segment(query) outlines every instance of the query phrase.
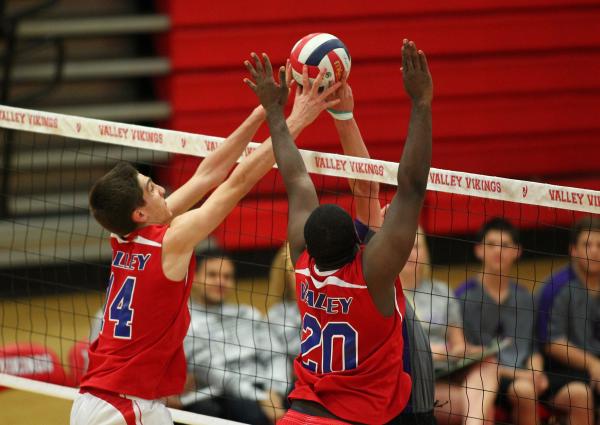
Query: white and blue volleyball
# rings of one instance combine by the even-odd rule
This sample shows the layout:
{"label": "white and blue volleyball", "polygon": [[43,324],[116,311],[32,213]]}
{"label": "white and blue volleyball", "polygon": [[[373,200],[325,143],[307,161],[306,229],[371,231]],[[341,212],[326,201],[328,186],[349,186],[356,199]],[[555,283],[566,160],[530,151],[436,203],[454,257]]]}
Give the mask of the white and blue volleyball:
{"label": "white and blue volleyball", "polygon": [[308,74],[311,84],[318,75],[320,69],[325,69],[325,74],[321,86],[326,87],[336,82],[341,81],[344,70],[348,75],[351,67],[351,57],[344,43],[334,35],[326,33],[313,33],[304,37],[297,42],[292,49],[290,57],[293,77],[298,84],[302,85],[302,67],[306,64],[308,68]]}

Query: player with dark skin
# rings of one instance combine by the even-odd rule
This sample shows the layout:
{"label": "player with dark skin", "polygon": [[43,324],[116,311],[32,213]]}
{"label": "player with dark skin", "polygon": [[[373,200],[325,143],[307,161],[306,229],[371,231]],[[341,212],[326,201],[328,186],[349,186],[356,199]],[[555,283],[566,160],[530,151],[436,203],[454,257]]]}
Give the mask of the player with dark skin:
{"label": "player with dark skin", "polygon": [[[411,111],[408,133],[397,175],[397,189],[386,215],[382,228],[369,242],[364,249],[362,264],[364,277],[371,298],[382,316],[391,317],[395,310],[395,280],[406,262],[413,247],[420,212],[424,199],[431,159],[432,142],[431,105],[433,94],[433,85],[426,58],[423,52],[417,49],[413,41],[404,40],[402,48],[402,71],[404,87],[411,101]],[[285,68],[279,69],[279,83],[275,82],[271,64],[267,55],[263,53],[262,61],[254,54],[252,63],[246,60],[246,66],[252,78],[244,80],[256,94],[267,113],[267,120],[272,140],[276,161],[283,178],[289,201],[288,236],[291,258],[294,264],[306,248],[322,272],[339,267],[354,260],[358,246],[340,251],[340,246],[319,247],[339,257],[329,256],[327,262],[336,266],[327,268],[311,250],[310,242],[305,240],[305,226],[310,217],[320,208],[316,190],[285,122],[283,109],[288,95],[288,88],[285,82]],[[326,407],[310,401],[295,399],[291,408],[322,417],[336,417]]]}

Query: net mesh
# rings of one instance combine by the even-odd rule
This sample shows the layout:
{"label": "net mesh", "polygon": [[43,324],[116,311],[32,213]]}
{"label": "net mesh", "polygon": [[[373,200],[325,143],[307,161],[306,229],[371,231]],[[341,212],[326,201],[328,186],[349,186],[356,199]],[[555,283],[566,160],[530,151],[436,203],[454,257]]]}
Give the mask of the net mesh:
{"label": "net mesh", "polygon": [[[531,383],[534,391],[519,394],[521,402],[532,401],[538,418],[565,417],[569,409],[552,401],[567,381],[587,382],[583,375],[564,369],[546,350],[548,341],[572,340],[575,347],[588,342],[591,355],[598,356],[594,283],[580,273],[587,267],[592,270],[600,259],[593,234],[587,232],[578,251],[570,251],[569,234],[572,224],[585,217],[600,219],[600,192],[433,169],[421,218],[422,234],[417,239],[416,257],[403,273],[408,304],[417,314],[407,314],[407,334],[413,387],[412,408],[417,413],[434,408],[440,421],[445,414],[460,419],[485,417],[512,424],[516,410],[512,404],[515,378]],[[86,367],[86,349],[99,327],[111,257],[108,235],[90,216],[87,205],[88,187],[118,161],[127,160],[156,180],[176,185],[187,178],[200,157],[207,155],[222,142],[218,138],[5,107],[0,107],[3,145],[11,147],[11,160],[3,162],[0,228],[0,328],[0,372],[75,388]],[[198,259],[206,269],[214,262],[220,274],[230,270],[231,289],[217,288],[224,300],[206,306],[196,299],[192,305],[192,325],[186,343],[189,370],[196,383],[170,402],[175,406],[212,416],[239,412],[227,418],[255,424],[249,412],[263,418],[282,413],[287,406],[284,398],[293,384],[292,361],[300,349],[300,321],[291,281],[291,267],[284,248],[287,204],[281,179],[275,170],[267,174],[198,251]],[[336,203],[353,212],[356,200],[351,193],[347,178],[369,179],[381,183],[380,200],[382,207],[392,200],[396,164],[307,151],[302,152],[322,202]],[[505,219],[520,230],[520,241],[492,240],[482,245],[475,232],[495,217]],[[554,310],[554,299],[575,298],[587,308],[582,311]],[[570,281],[585,285],[584,296],[563,291]],[[543,360],[548,374],[541,378],[541,363],[530,364],[533,353]],[[586,406],[575,391],[566,398]],[[430,349],[433,353],[434,369],[426,365]],[[509,286],[497,286],[504,276],[511,282]],[[489,351],[483,356],[474,346],[483,346]],[[456,344],[464,333],[467,345]],[[211,423],[197,418],[188,423]],[[220,259],[224,251],[231,260]]]}

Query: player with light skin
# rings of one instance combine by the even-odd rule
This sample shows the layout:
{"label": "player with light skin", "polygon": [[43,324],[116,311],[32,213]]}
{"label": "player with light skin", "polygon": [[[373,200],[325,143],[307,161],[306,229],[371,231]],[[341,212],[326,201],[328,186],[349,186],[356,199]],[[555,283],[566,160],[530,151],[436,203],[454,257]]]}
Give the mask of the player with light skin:
{"label": "player with light skin", "polygon": [[[394,418],[406,404],[410,391],[410,379],[402,369],[402,336],[401,326],[404,301],[397,277],[412,249],[420,211],[424,198],[431,157],[431,104],[433,89],[425,55],[406,39],[402,45],[403,79],[405,89],[411,100],[411,114],[407,140],[398,170],[398,188],[381,229],[364,248],[359,248],[352,218],[338,206],[319,204],[316,191],[285,123],[283,109],[288,93],[282,68],[279,73],[279,84],[275,83],[269,58],[263,53],[264,64],[257,58],[248,67],[252,80],[246,80],[265,107],[277,163],[288,194],[289,206],[288,233],[291,259],[296,265],[297,283],[303,287],[298,306],[303,314],[303,353],[296,360],[295,369],[298,379],[290,397],[293,406],[279,423],[331,423],[331,419],[362,423],[384,423]],[[343,344],[348,356],[331,357],[333,348],[320,347],[321,341],[314,339],[322,329],[326,336],[334,317],[343,317],[353,322],[338,323],[332,326],[344,333],[344,340],[356,345]],[[329,306],[326,313],[319,312],[319,300],[326,300]],[[315,357],[320,351],[323,357],[322,363]],[[319,318],[327,325],[319,329]],[[394,375],[392,382],[385,378]],[[332,297],[336,292],[342,296]]]}
{"label": "player with light skin", "polygon": [[[223,220],[241,199],[274,164],[271,140],[266,141],[239,164],[228,178],[221,183],[264,119],[265,111],[260,105],[222,146],[203,161],[192,178],[170,196],[165,199],[165,189],[126,163],[121,163],[95,183],[90,193],[90,208],[97,221],[112,234],[113,258],[102,331],[90,348],[90,367],[81,382],[81,393],[74,403],[71,415],[71,424],[120,424],[143,419],[145,424],[171,423],[170,415],[164,404],[152,401],[182,392],[186,378],[182,344],[189,322],[187,305],[194,264],[192,259],[195,246],[208,236]],[[320,112],[336,103],[324,100],[336,87],[321,93],[308,92],[296,97],[288,123],[294,136],[313,121]],[[217,185],[215,190],[200,207],[189,210]],[[140,382],[139,376],[149,376]]]}
{"label": "player with light skin", "polygon": [[[482,389],[483,382],[495,382],[496,373],[494,365],[486,362],[480,366],[470,368],[462,381],[456,383],[445,381],[436,383],[436,399],[450,401],[435,409],[435,415],[440,423],[448,423],[472,425],[484,424],[484,418],[493,418],[493,384],[488,384],[490,393],[485,393]],[[387,207],[382,209],[379,198],[379,184],[373,181],[348,179],[355,199],[355,218],[376,232],[381,228]],[[424,278],[424,267],[430,261],[423,231],[419,228],[412,250],[406,264],[399,275],[404,289],[414,290]],[[370,157],[356,120],[353,118],[348,120],[333,120],[345,155],[363,158]],[[462,329],[455,326],[446,326],[447,344],[430,344],[434,359],[446,360],[448,356],[464,356],[466,348]],[[341,86],[335,94],[341,101],[335,108],[345,112],[354,112],[354,100],[352,90],[344,74]],[[402,416],[402,422],[423,424],[432,422],[429,412],[417,413],[413,411]],[[472,352],[480,352],[480,347],[469,347]],[[417,355],[426,356],[425,351]],[[434,377],[428,377],[433,381]],[[413,376],[413,388],[415,384]]]}

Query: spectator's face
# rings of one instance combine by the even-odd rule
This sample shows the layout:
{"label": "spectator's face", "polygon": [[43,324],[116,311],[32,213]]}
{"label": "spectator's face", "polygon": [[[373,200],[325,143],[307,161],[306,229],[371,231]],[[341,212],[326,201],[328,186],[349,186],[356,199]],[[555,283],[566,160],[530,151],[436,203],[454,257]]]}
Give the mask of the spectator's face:
{"label": "spectator's face", "polygon": [[580,234],[577,240],[577,243],[571,247],[571,255],[579,268],[582,272],[593,275],[600,275],[600,231],[592,230],[594,231],[585,231]]}
{"label": "spectator's face", "polygon": [[489,273],[508,275],[513,265],[520,255],[520,248],[513,240],[510,234],[506,232],[498,230],[489,230],[485,236],[483,243],[478,244],[475,249],[475,253],[478,259],[483,263],[485,271]]}
{"label": "spectator's face", "polygon": [[195,300],[208,305],[221,304],[234,287],[235,283],[234,276],[234,266],[230,259],[222,258],[211,258],[202,261],[196,271],[193,289],[193,296]]}

